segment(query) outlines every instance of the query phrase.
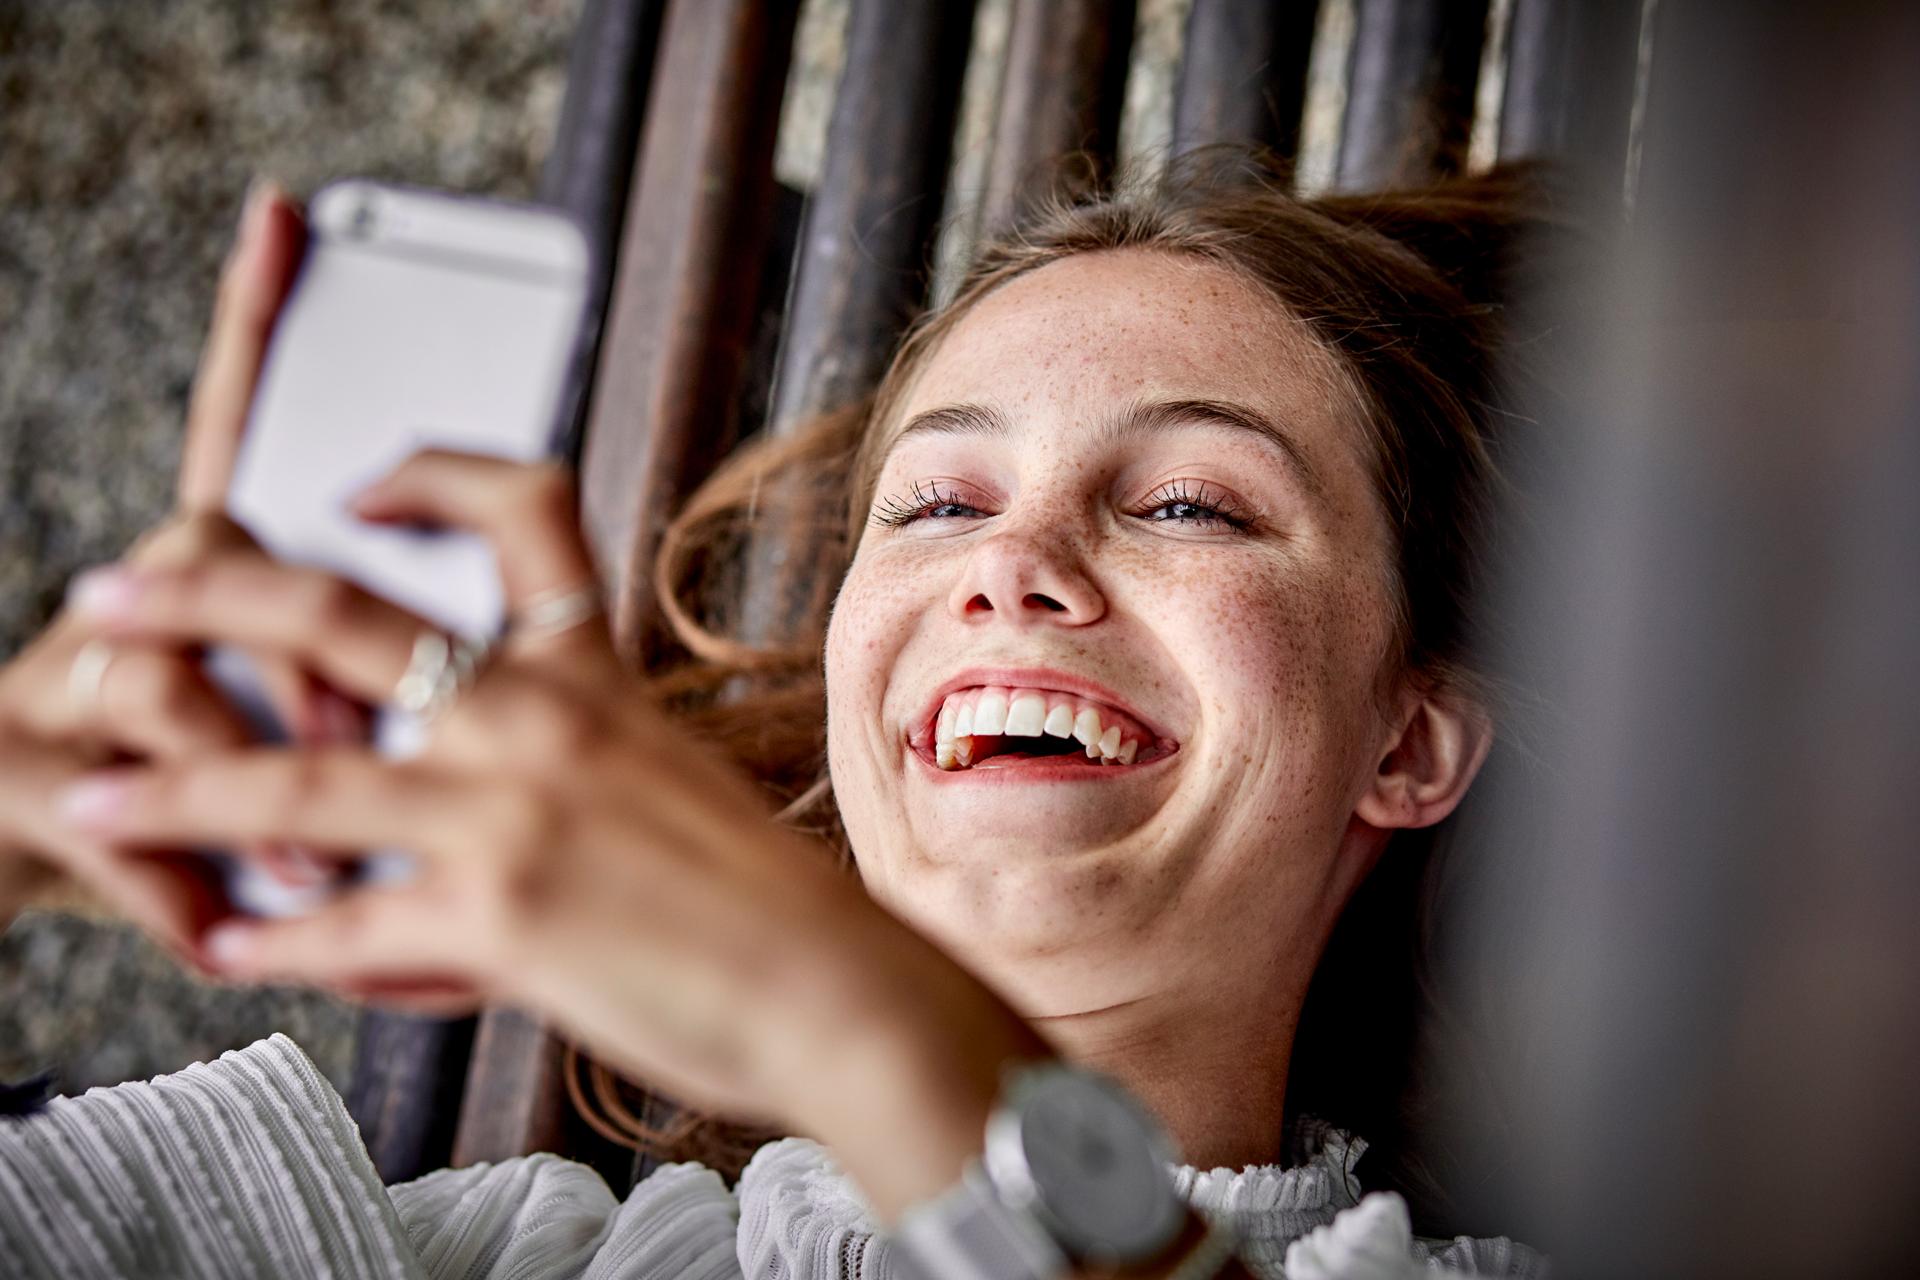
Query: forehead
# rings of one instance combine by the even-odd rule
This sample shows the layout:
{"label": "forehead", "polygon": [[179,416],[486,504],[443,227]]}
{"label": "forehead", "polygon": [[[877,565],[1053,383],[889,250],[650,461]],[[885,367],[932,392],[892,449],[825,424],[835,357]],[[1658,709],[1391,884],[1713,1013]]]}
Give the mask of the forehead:
{"label": "forehead", "polygon": [[1125,249],[1076,254],[1019,277],[981,300],[940,342],[910,389],[894,426],[921,410],[951,402],[993,399],[1019,417],[1051,417],[1107,401],[1140,397],[1195,398],[1247,403],[1314,435],[1332,431],[1347,417],[1345,386],[1333,356],[1316,343],[1301,322],[1265,291],[1225,266],[1160,251]]}

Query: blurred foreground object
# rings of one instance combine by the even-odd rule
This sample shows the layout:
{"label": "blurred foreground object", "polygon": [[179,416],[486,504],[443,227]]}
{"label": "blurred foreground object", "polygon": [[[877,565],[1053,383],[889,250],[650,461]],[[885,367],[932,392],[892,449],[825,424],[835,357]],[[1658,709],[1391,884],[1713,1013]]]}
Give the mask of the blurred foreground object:
{"label": "blurred foreground object", "polygon": [[1500,628],[1521,658],[1511,671],[1553,708],[1531,731],[1542,777],[1505,789],[1472,873],[1480,918],[1455,974],[1458,994],[1491,997],[1500,1042],[1520,1050],[1475,1084],[1466,1140],[1518,1153],[1485,1188],[1486,1212],[1554,1255],[1559,1276],[1851,1276],[1909,1274],[1920,1249],[1920,997],[1920,859],[1912,798],[1920,771],[1920,132],[1920,7],[1907,4],[1664,3],[1659,7],[1636,209],[1599,275],[1547,303],[1579,374],[1515,469],[1535,494],[1512,539]]}

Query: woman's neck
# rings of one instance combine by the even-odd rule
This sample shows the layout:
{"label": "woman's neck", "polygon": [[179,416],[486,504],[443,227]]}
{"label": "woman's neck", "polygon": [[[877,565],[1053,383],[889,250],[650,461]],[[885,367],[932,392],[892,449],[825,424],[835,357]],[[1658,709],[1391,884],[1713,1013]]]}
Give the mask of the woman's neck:
{"label": "woman's neck", "polygon": [[1191,991],[1164,991],[1115,1005],[1068,1014],[1036,1017],[1031,1020],[1068,1059],[1112,1075],[1141,1099],[1168,1130],[1186,1163],[1202,1168],[1237,1168],[1283,1161],[1284,1099],[1293,1037],[1304,995],[1304,983],[1289,981],[1264,987],[1238,983],[1224,984],[1207,1003],[1197,1006]]}

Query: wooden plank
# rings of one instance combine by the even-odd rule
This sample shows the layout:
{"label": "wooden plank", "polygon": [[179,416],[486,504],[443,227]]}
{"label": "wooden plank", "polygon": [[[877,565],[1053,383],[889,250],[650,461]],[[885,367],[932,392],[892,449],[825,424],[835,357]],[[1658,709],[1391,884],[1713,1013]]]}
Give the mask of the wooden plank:
{"label": "wooden plank", "polygon": [[495,1006],[481,1016],[473,1046],[473,1065],[462,1102],[452,1162],[455,1167],[500,1160],[537,1151],[563,1151],[567,1101],[561,1072],[563,1047],[537,1020],[516,1009]]}
{"label": "wooden plank", "polygon": [[1173,155],[1212,142],[1248,142],[1262,144],[1288,160],[1296,155],[1318,0],[1194,0],[1185,29],[1185,43],[1174,100]]}
{"label": "wooden plank", "polygon": [[799,0],[675,0],[669,6],[598,368],[582,463],[584,521],[607,580],[615,629],[626,652],[638,662],[654,612],[650,565],[658,537],[677,500],[709,472],[738,434],[738,400],[763,272],[773,196],[772,152]]}
{"label": "wooden plank", "polygon": [[445,1165],[451,1152],[474,1029],[473,1018],[438,1019],[371,1007],[363,1011],[358,1025],[354,1065],[346,1102],[381,1178],[388,1183],[410,1180]]}
{"label": "wooden plank", "polygon": [[[1135,9],[1134,0],[1014,0],[1004,69],[976,231],[989,231],[1007,223],[1027,199],[1061,181],[1077,191],[1105,178],[1115,161]],[[1082,162],[1062,163],[1070,155],[1083,156]]]}
{"label": "wooden plank", "polygon": [[629,195],[638,142],[666,0],[586,0],[570,48],[566,91],[555,136],[543,169],[538,199],[571,213],[587,236],[592,258],[587,322],[570,364],[561,419],[567,452],[576,453],[584,424],[621,227]]}
{"label": "wooden plank", "polygon": [[[653,545],[673,503],[711,468],[734,438],[736,407],[764,274],[763,253],[773,199],[772,151],[799,0],[674,0],[665,12],[629,191],[582,449],[583,520],[596,549],[620,640],[635,659],[652,610],[649,574]],[[487,1010],[480,1025],[454,1156],[462,1164],[545,1150],[578,1151],[582,1143],[563,1087],[563,1047],[527,1014],[504,1008]],[[608,145],[600,144],[577,163],[611,174]],[[576,197],[599,209],[591,178],[582,178]],[[635,57],[646,45],[633,28],[622,26]],[[555,176],[554,186],[570,191],[573,177]]]}
{"label": "wooden plank", "polygon": [[1618,190],[1624,179],[1640,22],[1640,6],[1616,0],[1515,0],[1509,26],[1505,81],[1502,95],[1498,152],[1502,160],[1541,156],[1582,170]]}
{"label": "wooden plank", "polygon": [[1354,37],[1350,55],[1348,92],[1334,183],[1340,190],[1365,191],[1421,182],[1462,168],[1471,131],[1475,86],[1484,43],[1487,6],[1485,0],[1356,0]]}
{"label": "wooden plank", "polygon": [[847,35],[847,58],[830,117],[823,176],[808,202],[776,384],[772,428],[781,432],[819,411],[847,403],[874,387],[901,331],[924,306],[974,15],[973,0],[853,0]]}

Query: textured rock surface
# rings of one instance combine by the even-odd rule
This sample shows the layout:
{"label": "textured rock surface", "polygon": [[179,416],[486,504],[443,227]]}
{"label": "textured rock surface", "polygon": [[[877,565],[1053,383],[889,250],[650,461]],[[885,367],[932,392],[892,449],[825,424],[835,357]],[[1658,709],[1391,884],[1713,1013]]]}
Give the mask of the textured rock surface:
{"label": "textured rock surface", "polygon": [[[336,174],[360,174],[515,197],[531,194],[556,116],[577,0],[421,0],[403,5],[363,0],[11,0],[0,4],[0,656],[9,655],[48,617],[73,570],[111,557],[167,507],[180,423],[217,271],[249,176],[268,173],[301,192]],[[0,939],[0,1078],[56,1065],[67,1089],[168,1071],[284,1029],[342,1086],[352,1058],[353,1012],[320,997],[276,990],[231,990],[195,984],[152,948],[120,928],[68,918],[29,914]]]}

